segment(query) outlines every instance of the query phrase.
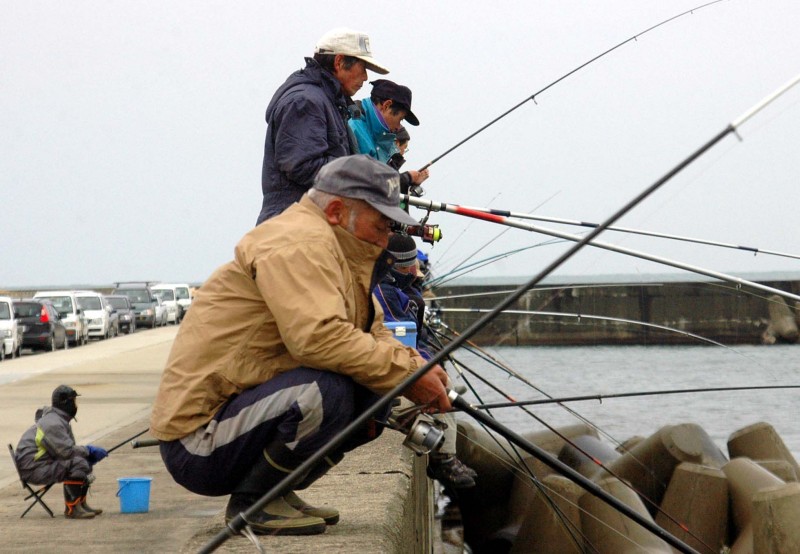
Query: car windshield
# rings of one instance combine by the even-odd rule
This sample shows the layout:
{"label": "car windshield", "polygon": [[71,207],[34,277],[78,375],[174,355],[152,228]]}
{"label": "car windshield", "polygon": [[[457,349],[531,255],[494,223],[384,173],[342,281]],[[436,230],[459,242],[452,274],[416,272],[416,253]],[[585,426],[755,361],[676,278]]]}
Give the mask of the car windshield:
{"label": "car windshield", "polygon": [[125,299],[119,298],[107,298],[108,301],[114,309],[127,309],[129,306]]}
{"label": "car windshield", "polygon": [[148,295],[147,290],[141,289],[130,289],[126,290],[121,290],[117,291],[118,294],[122,294],[128,297],[132,303],[148,303],[152,301]]}
{"label": "car windshield", "polygon": [[86,310],[98,310],[102,309],[102,305],[101,301],[99,297],[78,297],[78,303],[80,308]]}
{"label": "car windshield", "polygon": [[11,318],[11,311],[7,302],[3,302],[1,303],[0,304],[0,320],[10,320]]}
{"label": "car windshield", "polygon": [[41,304],[33,302],[29,302],[21,303],[15,302],[14,307],[15,311],[17,312],[19,317],[37,317],[41,314],[42,306]]}
{"label": "car windshield", "polygon": [[177,295],[177,299],[188,299],[190,298],[188,289],[184,288],[178,288],[177,290],[176,288]]}
{"label": "car windshield", "polygon": [[162,300],[174,300],[175,298],[174,294],[172,290],[162,289],[156,292],[157,295],[161,297]]}
{"label": "car windshield", "polygon": [[68,314],[74,312],[72,300],[69,296],[56,296],[54,297],[47,297],[52,303],[54,307],[61,315]]}

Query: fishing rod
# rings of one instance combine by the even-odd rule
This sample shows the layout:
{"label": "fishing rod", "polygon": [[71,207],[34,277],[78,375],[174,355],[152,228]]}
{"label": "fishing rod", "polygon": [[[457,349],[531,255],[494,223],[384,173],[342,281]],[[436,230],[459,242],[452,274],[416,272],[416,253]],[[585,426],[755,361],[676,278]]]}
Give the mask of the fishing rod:
{"label": "fishing rod", "polygon": [[[718,247],[741,250],[751,252],[755,255],[761,254],[796,259],[800,259],[800,255],[748,246],[704,239],[624,227],[612,226],[606,230],[673,240]],[[599,224],[576,220],[534,215],[528,213],[480,207],[468,207],[464,208],[492,214],[520,219],[542,221],[546,222],[593,228]]]}
{"label": "fishing rod", "polygon": [[[800,301],[800,296],[764,285],[698,266],[684,263],[667,258],[653,255],[640,251],[592,239],[596,234],[592,232],[584,237],[591,237],[587,244],[599,248],[678,268],[742,286],[746,286],[793,300]],[[581,244],[585,241],[580,236],[561,232],[516,220],[508,217],[467,208],[456,204],[432,201],[404,195],[410,205],[430,211],[443,211],[542,234],[561,238]],[[733,123],[715,138],[716,143],[730,133],[734,133],[737,127]],[[799,77],[792,84],[796,84]]]}
{"label": "fishing rod", "polygon": [[723,0],[714,0],[673,16],[654,25],[626,39],[612,47],[581,64],[523,100],[502,114],[480,128],[423,166],[419,171],[423,171],[453,151],[525,104],[530,101],[535,101],[536,97],[590,64],[628,43],[636,40],[640,37],[668,23],[681,17],[722,1]]}
{"label": "fishing rod", "polygon": [[[551,317],[596,320],[617,323],[635,325],[666,331],[686,336],[699,341],[730,349],[730,347],[712,339],[683,330],[657,324],[623,318],[576,313],[543,311],[533,310],[506,310],[502,313],[513,315],[534,315]],[[490,309],[472,308],[439,308],[439,311],[445,313],[449,312],[454,313],[487,313]]]}
{"label": "fishing rod", "polygon": [[107,450],[108,454],[130,442],[149,431],[149,427],[127,439]]}
{"label": "fishing rod", "polygon": [[[377,414],[387,408],[394,399],[415,383],[427,372],[522,297],[527,291],[535,286],[611,225],[617,221],[729,134],[736,132],[738,128],[766,106],[799,82],[799,76],[756,105],[699,148],[611,215],[608,219],[560,255],[543,269],[497,305],[494,310],[484,315],[468,327],[463,334],[434,355],[426,364],[416,370],[357,417],[339,433],[268,491],[246,511],[237,515],[216,535],[204,546],[201,552],[212,552],[230,537],[240,533],[247,526],[250,534],[247,518],[255,514],[276,497],[287,492],[295,482],[321,462],[327,455],[342,445],[347,438],[358,430]],[[681,552],[692,554],[696,551],[660,527],[624,505],[618,506],[618,500],[570,468],[565,466],[563,475],[581,486],[585,485],[588,492],[663,539]],[[525,443],[525,447],[532,446],[530,453],[548,465],[554,464],[563,465],[547,453],[508,430],[508,436]],[[472,417],[479,421],[488,418],[490,427],[496,430],[496,422],[478,410],[473,410],[455,393],[451,391],[450,395],[458,407],[465,406]],[[499,217],[488,214],[482,214],[487,217]]]}
{"label": "fishing rod", "polygon": [[697,388],[689,389],[672,389],[653,391],[644,391],[608,394],[601,394],[530,400],[491,403],[485,404],[472,404],[473,409],[486,410],[534,405],[541,405],[554,403],[588,401],[600,401],[618,398],[627,398],[649,396],[718,392],[798,389],[800,385],[772,385],[770,386],[749,386]]}

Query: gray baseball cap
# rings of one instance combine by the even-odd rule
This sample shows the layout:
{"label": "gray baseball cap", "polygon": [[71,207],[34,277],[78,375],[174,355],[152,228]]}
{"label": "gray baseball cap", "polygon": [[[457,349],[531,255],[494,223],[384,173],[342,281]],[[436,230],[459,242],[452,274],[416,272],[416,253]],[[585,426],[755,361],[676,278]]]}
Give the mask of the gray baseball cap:
{"label": "gray baseball cap", "polygon": [[406,225],[416,225],[420,224],[400,207],[400,177],[398,172],[387,165],[363,154],[337,158],[322,167],[315,177],[313,188],[342,197],[363,200],[388,218]]}

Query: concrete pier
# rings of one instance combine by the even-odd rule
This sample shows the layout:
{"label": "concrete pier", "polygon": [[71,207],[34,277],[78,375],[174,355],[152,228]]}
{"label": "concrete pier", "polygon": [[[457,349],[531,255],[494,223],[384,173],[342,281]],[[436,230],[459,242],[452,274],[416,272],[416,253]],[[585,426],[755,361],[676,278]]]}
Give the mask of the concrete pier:
{"label": "concrete pier", "polygon": [[[168,326],[60,352],[28,355],[0,364],[0,430],[5,460],[0,465],[0,549],[4,552],[195,552],[224,527],[223,511],[228,497],[211,498],[195,495],[175,484],[163,465],[156,447],[133,449],[126,443],[95,467],[97,479],[90,492],[89,503],[106,511],[92,520],[78,521],[64,519],[61,485],[54,486],[44,499],[57,516],[51,519],[38,505],[21,520],[25,496],[4,444],[16,444],[24,430],[33,423],[35,409],[49,403],[52,389],[65,382],[80,392],[78,419],[73,428],[78,444],[92,443],[109,449],[148,427],[150,408],[176,329]],[[268,552],[339,552],[404,553],[432,551],[431,495],[420,461],[401,445],[403,435],[387,430],[380,439],[348,455],[343,462],[301,495],[310,502],[334,506],[341,511],[341,521],[321,535],[309,537],[259,537],[261,543]],[[152,476],[149,513],[120,514],[117,477]],[[239,535],[228,540],[218,552],[254,552],[254,545]]]}

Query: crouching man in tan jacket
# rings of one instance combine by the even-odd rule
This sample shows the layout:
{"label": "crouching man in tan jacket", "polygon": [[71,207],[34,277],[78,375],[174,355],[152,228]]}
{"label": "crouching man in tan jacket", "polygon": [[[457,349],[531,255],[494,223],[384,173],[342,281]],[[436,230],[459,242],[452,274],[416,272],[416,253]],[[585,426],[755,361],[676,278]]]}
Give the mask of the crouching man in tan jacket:
{"label": "crouching man in tan jacket", "polygon": [[[363,155],[335,159],[319,171],[312,189],[296,204],[247,233],[236,246],[234,260],[218,268],[200,288],[174,342],[151,415],[151,433],[161,440],[161,456],[176,482],[199,495],[231,495],[225,515],[228,521],[247,509],[357,417],[382,394],[389,391],[425,363],[418,353],[396,341],[384,326],[382,313],[370,294],[392,260],[386,252],[391,221],[416,224],[399,206],[399,175],[395,170]],[[261,534],[316,534],[338,521],[337,510],[311,507],[292,492],[269,503],[249,525]],[[445,387],[446,373],[436,365],[404,393],[411,401],[442,411],[450,408]],[[353,438],[294,486],[295,491],[306,487],[351,449],[376,437],[373,426]]]}

